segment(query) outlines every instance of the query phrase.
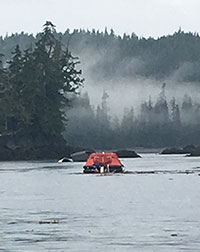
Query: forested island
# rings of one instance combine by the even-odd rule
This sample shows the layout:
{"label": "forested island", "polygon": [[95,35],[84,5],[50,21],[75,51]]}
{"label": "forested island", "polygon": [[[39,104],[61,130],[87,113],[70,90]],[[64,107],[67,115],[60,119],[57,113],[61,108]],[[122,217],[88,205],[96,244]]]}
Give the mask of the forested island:
{"label": "forested island", "polygon": [[55,30],[54,25],[50,22],[46,22],[43,32],[39,34],[39,38],[35,43],[34,48],[29,48],[22,52],[18,43],[13,50],[11,60],[7,61],[6,65],[2,64],[0,70],[0,151],[0,158],[8,160],[15,159],[37,159],[56,158],[62,155],[68,155],[70,150],[65,141],[62,134],[65,128],[65,109],[69,104],[70,100],[68,96],[76,91],[83,82],[81,78],[81,71],[75,68],[78,63],[77,58],[73,57],[67,48],[63,50],[61,44],[53,34]]}
{"label": "forested island", "polygon": [[[152,38],[140,38],[135,34],[119,36],[115,34],[113,30],[101,32],[97,30],[77,30],[71,31],[67,29],[65,33],[57,33],[52,22],[46,22],[43,31],[35,36],[24,33],[8,35],[0,38],[1,63],[0,68],[0,144],[1,148],[0,158],[5,157],[6,159],[55,158],[69,154],[73,149],[90,148],[102,150],[109,149],[142,147],[151,148],[173,146],[179,147],[190,144],[200,145],[200,103],[198,99],[200,76],[200,38],[198,34],[186,33],[181,29],[173,34],[156,39]],[[118,103],[124,114],[118,114],[117,108],[115,112],[109,107],[113,102]],[[141,98],[136,104],[134,95],[137,91],[139,85]],[[141,96],[151,82],[148,98]],[[111,95],[118,89],[122,90],[120,98]],[[122,94],[129,94],[130,100],[128,106]],[[93,97],[88,86],[96,90]],[[96,103],[92,102],[94,95],[99,98]]]}

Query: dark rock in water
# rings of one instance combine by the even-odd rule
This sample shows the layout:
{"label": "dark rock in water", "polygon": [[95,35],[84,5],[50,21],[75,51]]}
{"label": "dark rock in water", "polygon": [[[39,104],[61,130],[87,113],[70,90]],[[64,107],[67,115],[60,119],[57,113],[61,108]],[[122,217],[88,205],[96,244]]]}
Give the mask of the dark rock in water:
{"label": "dark rock in water", "polygon": [[187,153],[183,153],[182,149],[177,148],[173,147],[175,148],[167,148],[163,150],[160,154],[185,154]]}
{"label": "dark rock in water", "polygon": [[170,235],[173,237],[177,237],[179,235],[175,233],[174,233]]}
{"label": "dark rock in water", "polygon": [[83,150],[85,151],[76,152],[71,154],[71,157],[74,162],[83,162],[87,161],[88,158],[90,154],[96,152],[93,150]]}
{"label": "dark rock in water", "polygon": [[192,151],[191,152],[188,156],[200,156],[200,146],[198,146]]}
{"label": "dark rock in water", "polygon": [[124,149],[120,150],[117,150],[116,153],[117,154],[119,158],[141,158],[141,156],[137,154],[134,150],[129,150]]}
{"label": "dark rock in water", "polygon": [[60,159],[59,158],[58,163],[68,162],[72,162],[74,161],[70,158],[64,157]]}
{"label": "dark rock in water", "polygon": [[182,148],[178,148],[174,147],[165,149],[159,154],[187,154],[192,152],[197,148],[193,145],[188,145]]}

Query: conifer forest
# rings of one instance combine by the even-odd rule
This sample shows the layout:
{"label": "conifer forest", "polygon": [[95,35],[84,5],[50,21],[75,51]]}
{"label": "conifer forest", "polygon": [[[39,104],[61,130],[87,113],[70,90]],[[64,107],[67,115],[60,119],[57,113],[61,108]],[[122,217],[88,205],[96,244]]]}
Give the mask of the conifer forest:
{"label": "conifer forest", "polygon": [[[130,35],[125,34],[121,36],[115,34],[113,30],[108,31],[88,30],[67,30],[63,33],[56,32],[55,26],[50,22],[46,22],[41,33],[35,35],[23,33],[8,35],[0,38],[0,128],[1,144],[6,142],[8,149],[13,151],[19,150],[19,158],[25,155],[38,158],[37,150],[47,152],[47,157],[55,154],[48,145],[55,149],[59,148],[65,150],[66,144],[85,148],[106,149],[144,147],[149,148],[172,146],[180,146],[200,143],[200,38],[198,34],[192,33],[186,33],[180,29],[172,35],[167,35],[156,39],[139,37],[134,32]],[[5,148],[4,154],[10,155]]]}

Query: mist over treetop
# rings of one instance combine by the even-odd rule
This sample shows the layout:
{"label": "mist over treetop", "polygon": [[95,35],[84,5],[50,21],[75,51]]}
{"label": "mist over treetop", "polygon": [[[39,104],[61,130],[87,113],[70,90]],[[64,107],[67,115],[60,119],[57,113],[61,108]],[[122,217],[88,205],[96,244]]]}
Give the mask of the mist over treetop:
{"label": "mist over treetop", "polygon": [[[179,30],[172,35],[164,36],[157,39],[151,38],[140,38],[134,33],[131,35],[124,34],[123,36],[116,35],[113,30],[101,32],[93,29],[92,31],[75,29],[73,32],[67,29],[65,33],[54,33],[55,37],[61,41],[63,46],[67,46],[72,53],[79,56],[86,76],[90,76],[93,80],[108,80],[119,77],[131,78],[142,77],[146,78],[163,79],[172,76],[181,81],[195,82],[200,80],[200,75],[198,71],[200,64],[200,38],[198,34],[194,33],[189,33]],[[27,34],[23,33],[0,38],[0,53],[5,54],[4,62],[9,59],[16,44],[23,50],[34,46],[35,41],[39,40],[39,34],[35,36]]]}
{"label": "mist over treetop", "polygon": [[[65,73],[67,77],[67,68],[72,70],[67,83],[70,83],[75,68],[76,80],[79,82],[78,90],[81,94],[87,91],[87,95],[75,96],[70,108],[56,105],[51,98],[44,93],[43,106],[48,120],[52,125],[53,132],[58,121],[60,125],[59,134],[64,128],[64,135],[71,144],[99,148],[106,148],[144,146],[151,147],[195,143],[199,143],[199,122],[200,114],[199,95],[200,67],[200,38],[198,34],[186,33],[180,30],[172,35],[162,37],[158,39],[148,38],[139,38],[134,34],[121,36],[117,36],[113,30],[101,32],[93,30],[76,30],[72,31],[68,30],[64,33],[57,33],[52,26],[48,42],[40,53],[37,53],[37,61],[29,61],[27,57],[35,57],[39,47],[45,31],[34,36],[22,33],[0,39],[0,50],[2,62],[1,67],[6,69],[10,67],[9,59],[14,59],[12,52],[17,53],[16,49],[20,47],[23,57],[33,64],[27,70],[23,68],[22,84],[30,83],[29,87],[34,89],[31,81],[42,87],[47,81],[50,85],[48,90],[54,98],[54,79],[57,84],[64,81],[56,78]],[[48,63],[52,67],[53,71],[48,68],[48,75],[41,79],[29,78],[36,74],[43,76],[44,72],[39,67],[48,67]],[[18,113],[29,122],[32,123],[32,106],[30,106],[30,113],[22,113],[23,110],[18,109]],[[46,134],[47,129],[44,122],[44,116],[34,101],[34,106],[37,110]],[[58,70],[62,61],[60,61],[63,54],[68,66],[62,68],[62,73]],[[65,126],[59,115],[67,115],[68,120]],[[59,120],[54,121],[52,111],[57,113]],[[3,120],[2,128],[5,132],[7,121]],[[55,40],[53,55],[50,47]],[[35,118],[34,130],[39,126]],[[85,79],[84,87],[80,87],[84,77]],[[33,72],[36,65],[39,72]],[[15,125],[11,121],[9,126]],[[14,77],[11,85],[15,83]],[[59,58],[57,52],[61,52]],[[25,83],[23,76],[27,78]],[[17,114],[14,119],[18,120]],[[26,110],[29,106],[24,106]],[[46,98],[48,103],[44,102]],[[30,118],[26,118],[27,114]]]}

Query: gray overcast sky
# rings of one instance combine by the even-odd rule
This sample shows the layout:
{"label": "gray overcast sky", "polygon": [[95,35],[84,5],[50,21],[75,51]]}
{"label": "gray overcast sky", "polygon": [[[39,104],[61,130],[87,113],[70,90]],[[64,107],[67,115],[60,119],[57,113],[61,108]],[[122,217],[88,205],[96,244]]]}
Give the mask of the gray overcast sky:
{"label": "gray overcast sky", "polygon": [[150,37],[148,36],[156,37],[173,33],[181,27],[184,31],[200,32],[200,17],[199,13],[200,9],[200,0],[0,0],[0,35],[4,35],[23,31],[34,34],[41,31],[42,27],[46,20],[52,21],[56,26],[57,31],[63,32],[68,28],[72,29],[77,28],[81,28],[90,29],[95,28],[103,31],[106,26],[108,29],[113,28],[116,34],[130,33],[134,32],[139,36]]}

